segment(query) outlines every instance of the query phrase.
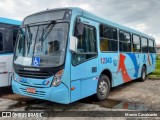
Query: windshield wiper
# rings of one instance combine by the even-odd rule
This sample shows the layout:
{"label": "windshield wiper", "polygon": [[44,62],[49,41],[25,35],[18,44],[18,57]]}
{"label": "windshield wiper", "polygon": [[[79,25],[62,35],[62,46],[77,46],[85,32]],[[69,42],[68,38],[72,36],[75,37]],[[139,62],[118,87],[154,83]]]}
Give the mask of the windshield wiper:
{"label": "windshield wiper", "polygon": [[[27,40],[28,48],[28,52],[29,54],[29,50],[31,43],[32,45],[32,35],[29,25],[25,25],[25,29]],[[27,31],[27,32],[26,33],[26,31]]]}
{"label": "windshield wiper", "polygon": [[[43,28],[41,36],[39,40],[41,41],[45,40],[43,38],[46,33],[50,32],[49,31],[47,32],[48,28],[50,31],[53,27],[53,24],[54,26],[56,22],[57,21],[53,20],[44,28]],[[49,28],[50,28],[51,29],[49,29]]]}
{"label": "windshield wiper", "polygon": [[[27,24],[27,29],[30,40],[32,39],[32,34],[29,26]],[[31,40],[31,42],[32,42],[32,41]]]}
{"label": "windshield wiper", "polygon": [[39,41],[41,41],[41,50],[42,52],[43,44],[44,40],[46,39],[48,35],[52,30],[55,25],[56,25],[56,21],[54,20],[52,20],[42,31],[41,37],[40,37]]}
{"label": "windshield wiper", "polygon": [[25,27],[26,32],[27,30],[26,34],[27,32],[27,37],[29,41],[28,42],[29,45],[32,41],[31,42],[32,37],[31,30],[30,32],[30,28],[27,24]]}

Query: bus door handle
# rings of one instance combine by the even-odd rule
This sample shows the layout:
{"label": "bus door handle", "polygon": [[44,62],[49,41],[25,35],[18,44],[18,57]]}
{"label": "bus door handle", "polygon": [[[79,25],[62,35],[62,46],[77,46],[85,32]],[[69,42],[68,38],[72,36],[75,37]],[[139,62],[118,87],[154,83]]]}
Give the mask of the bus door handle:
{"label": "bus door handle", "polygon": [[92,73],[98,72],[97,71],[97,67],[92,67]]}

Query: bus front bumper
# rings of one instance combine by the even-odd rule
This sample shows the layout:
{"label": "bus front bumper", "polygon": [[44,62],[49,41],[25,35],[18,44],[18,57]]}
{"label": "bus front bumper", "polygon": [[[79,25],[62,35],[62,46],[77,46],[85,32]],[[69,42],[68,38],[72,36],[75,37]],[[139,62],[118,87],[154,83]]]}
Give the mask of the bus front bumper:
{"label": "bus front bumper", "polygon": [[[41,88],[35,87],[25,86],[21,84],[16,82],[17,81],[12,80],[12,89],[14,93],[22,95],[31,97],[35,98],[42,99],[58,103],[67,104],[71,103],[70,102],[69,91],[67,87],[62,83],[58,86],[57,87],[53,87]],[[27,88],[32,88],[36,90],[36,92],[34,93],[27,92]]]}

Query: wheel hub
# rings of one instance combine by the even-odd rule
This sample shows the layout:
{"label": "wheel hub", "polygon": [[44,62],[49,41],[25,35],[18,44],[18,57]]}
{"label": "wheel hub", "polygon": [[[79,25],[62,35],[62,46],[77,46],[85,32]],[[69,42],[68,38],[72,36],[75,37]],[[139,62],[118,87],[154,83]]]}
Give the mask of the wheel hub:
{"label": "wheel hub", "polygon": [[108,86],[106,82],[105,81],[101,81],[103,82],[100,82],[99,88],[99,92],[102,96],[106,94],[108,89]]}

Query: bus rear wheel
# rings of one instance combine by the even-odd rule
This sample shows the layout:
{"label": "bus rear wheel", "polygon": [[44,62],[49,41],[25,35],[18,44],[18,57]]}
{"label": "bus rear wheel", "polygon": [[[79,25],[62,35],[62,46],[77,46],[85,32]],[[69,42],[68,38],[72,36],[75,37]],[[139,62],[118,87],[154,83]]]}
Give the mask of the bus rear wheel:
{"label": "bus rear wheel", "polygon": [[97,92],[96,95],[97,99],[101,101],[106,99],[108,96],[110,92],[110,81],[108,77],[108,76],[102,74],[99,79],[97,88]]}
{"label": "bus rear wheel", "polygon": [[144,65],[142,68],[141,76],[139,80],[142,82],[145,81],[146,77],[146,67]]}

